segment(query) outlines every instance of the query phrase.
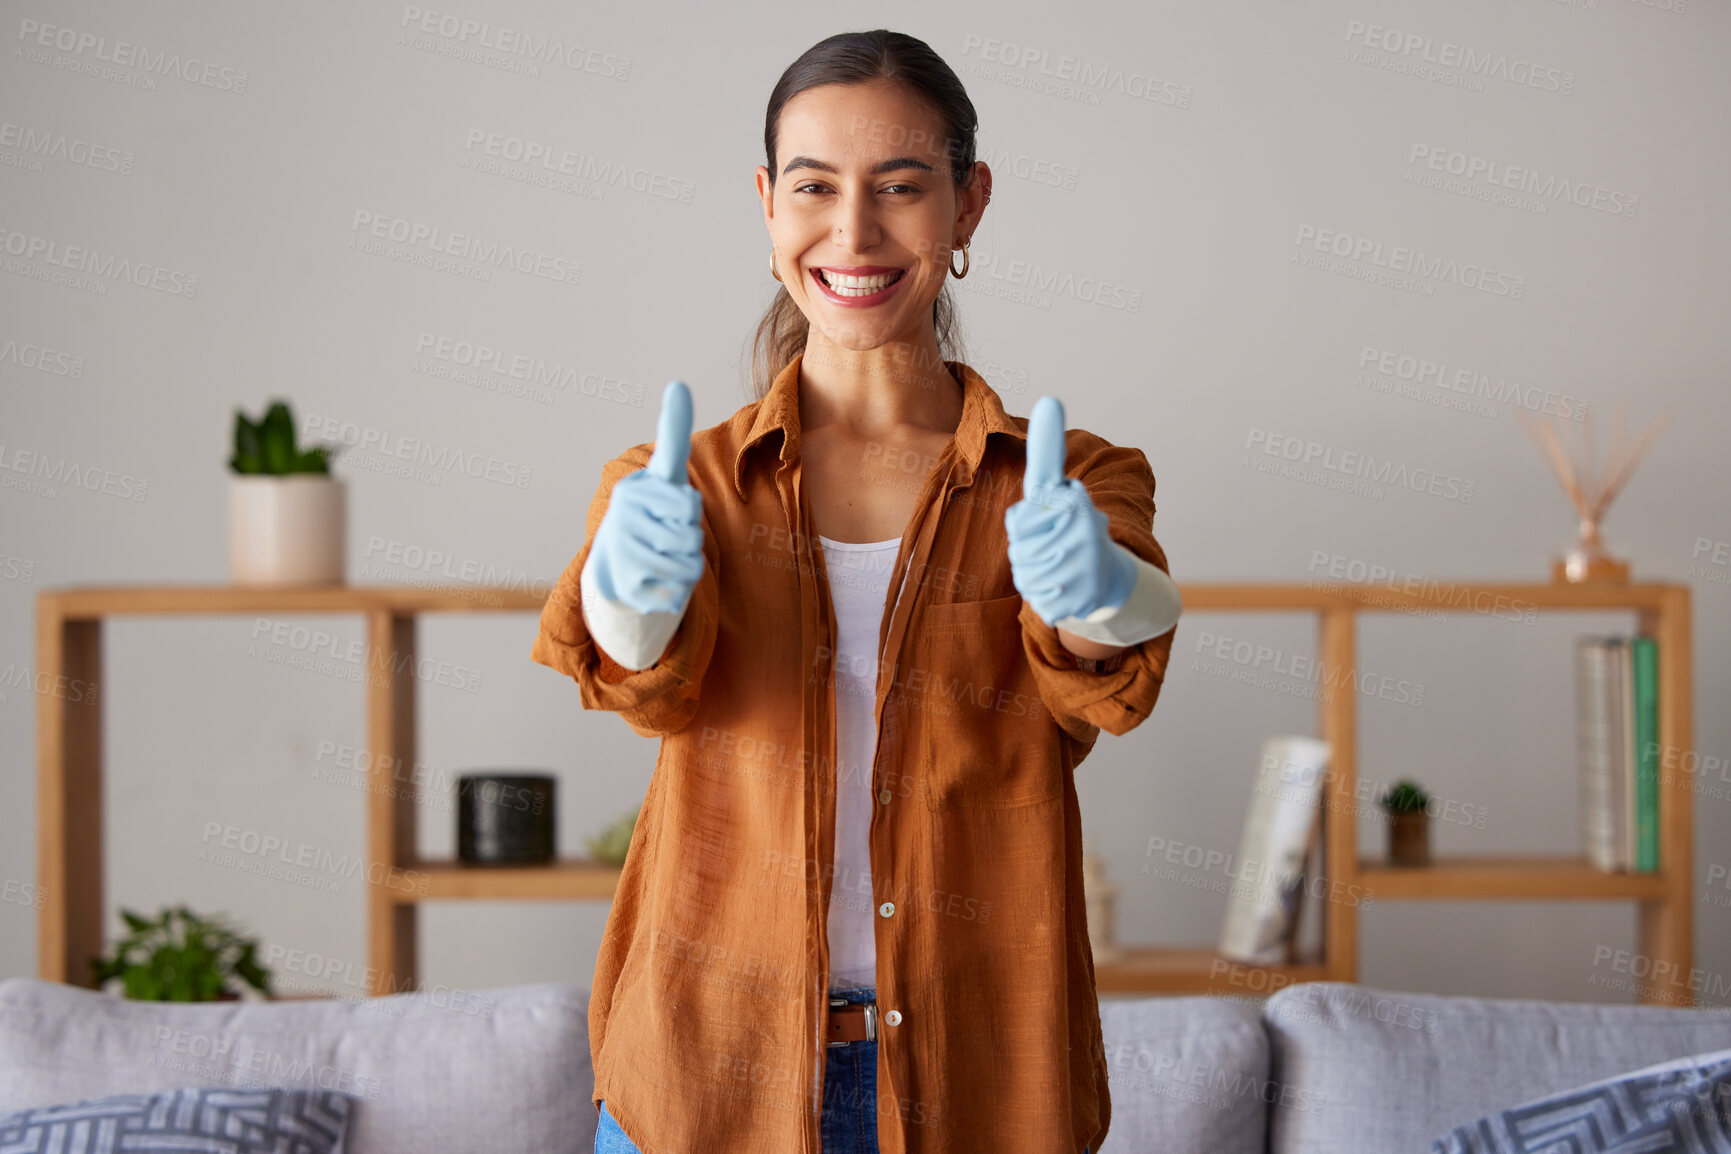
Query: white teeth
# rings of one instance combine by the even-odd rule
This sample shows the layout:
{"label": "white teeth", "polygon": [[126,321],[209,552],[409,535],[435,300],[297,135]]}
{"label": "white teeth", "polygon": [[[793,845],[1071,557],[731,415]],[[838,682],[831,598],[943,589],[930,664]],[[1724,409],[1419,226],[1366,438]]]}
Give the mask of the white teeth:
{"label": "white teeth", "polygon": [[819,270],[819,274],[836,295],[847,297],[854,297],[870,295],[881,290],[901,275],[900,271],[869,276],[854,276]]}

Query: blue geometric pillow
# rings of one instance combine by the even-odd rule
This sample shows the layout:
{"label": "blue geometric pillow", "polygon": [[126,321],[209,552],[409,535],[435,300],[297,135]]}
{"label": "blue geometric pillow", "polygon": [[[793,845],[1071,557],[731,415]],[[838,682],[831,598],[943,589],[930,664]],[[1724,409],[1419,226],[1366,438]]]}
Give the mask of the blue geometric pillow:
{"label": "blue geometric pillow", "polygon": [[113,1154],[146,1149],[156,1154],[341,1154],[354,1097],[341,1092],[279,1088],[242,1089],[200,1087],[142,1095],[121,1095],[0,1115],[0,1150],[25,1154],[53,1151],[65,1154]]}
{"label": "blue geometric pillow", "polygon": [[1691,1154],[1731,1154],[1731,1050],[1722,1050],[1662,1063],[1541,1098],[1460,1127],[1433,1142],[1432,1154]]}

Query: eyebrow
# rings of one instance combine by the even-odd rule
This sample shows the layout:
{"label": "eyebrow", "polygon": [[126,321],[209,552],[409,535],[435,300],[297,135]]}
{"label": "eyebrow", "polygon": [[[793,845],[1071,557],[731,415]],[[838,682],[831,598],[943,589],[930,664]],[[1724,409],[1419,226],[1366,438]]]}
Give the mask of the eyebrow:
{"label": "eyebrow", "polygon": [[[880,161],[869,170],[870,175],[905,169],[916,169],[928,172],[935,171],[933,166],[913,156],[901,156]],[[827,163],[808,156],[797,155],[791,158],[783,170],[783,175],[797,168],[811,168],[834,174],[839,170]]]}

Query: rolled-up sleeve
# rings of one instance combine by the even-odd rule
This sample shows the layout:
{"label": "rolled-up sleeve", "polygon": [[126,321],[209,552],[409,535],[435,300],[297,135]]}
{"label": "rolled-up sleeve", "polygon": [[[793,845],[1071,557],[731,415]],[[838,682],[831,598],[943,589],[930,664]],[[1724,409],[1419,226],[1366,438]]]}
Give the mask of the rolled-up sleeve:
{"label": "rolled-up sleeve", "polygon": [[[1085,745],[1091,745],[1101,729],[1120,736],[1142,722],[1152,711],[1162,686],[1177,627],[1126,649],[1100,673],[1076,668],[1055,627],[1051,626],[1025,601],[1019,613],[1025,650],[1046,707],[1066,733]],[[1108,517],[1108,530],[1115,541],[1170,575],[1165,553],[1153,535],[1155,477],[1143,451],[1134,447],[1112,445],[1076,430],[1071,434],[1066,473],[1081,480],[1095,506]]]}
{"label": "rolled-up sleeve", "polygon": [[594,642],[583,614],[580,577],[615,483],[648,464],[652,445],[647,443],[633,446],[603,466],[601,482],[588,510],[585,541],[548,595],[531,650],[531,659],[577,680],[583,708],[616,711],[638,734],[654,737],[676,732],[689,724],[697,711],[700,685],[714,651],[719,617],[719,553],[706,506],[702,519],[705,565],[680,623],[661,658],[647,669],[634,671],[613,660]]}

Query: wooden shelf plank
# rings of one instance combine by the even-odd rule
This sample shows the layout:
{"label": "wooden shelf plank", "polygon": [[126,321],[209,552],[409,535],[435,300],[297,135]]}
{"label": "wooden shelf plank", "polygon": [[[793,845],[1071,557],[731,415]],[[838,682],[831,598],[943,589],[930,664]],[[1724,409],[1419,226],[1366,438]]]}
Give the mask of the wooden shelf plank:
{"label": "wooden shelf plank", "polygon": [[1291,584],[1237,583],[1179,583],[1184,609],[1220,611],[1315,611],[1343,607],[1365,612],[1423,609],[1465,613],[1522,612],[1525,608],[1593,610],[1597,609],[1657,611],[1676,584],[1663,582],[1587,585],[1421,578],[1376,584],[1320,578]]}
{"label": "wooden shelf plank", "polygon": [[1670,890],[1664,874],[1612,873],[1598,871],[1585,857],[1476,856],[1435,858],[1429,867],[1392,867],[1380,859],[1359,859],[1356,882],[1374,899],[1627,899],[1664,900]]}
{"label": "wooden shelf plank", "polygon": [[434,586],[357,585],[290,587],[192,586],[66,587],[44,592],[39,596],[53,599],[62,618],[87,619],[121,615],[224,614],[273,612],[336,613],[387,611],[395,613],[493,611],[539,611],[545,604],[547,593],[515,588],[452,583]]}
{"label": "wooden shelf plank", "polygon": [[[392,892],[396,904],[411,904],[426,900],[471,899],[611,900],[615,893],[622,868],[583,859],[563,859],[546,866],[507,866],[473,865],[451,860],[421,860],[402,865],[406,884]],[[423,889],[421,872],[427,875]]]}
{"label": "wooden shelf plank", "polygon": [[1259,966],[1223,957],[1211,946],[1124,946],[1120,955],[1110,962],[1095,961],[1096,984],[1098,993],[1236,994],[1251,997],[1262,997],[1296,982],[1327,980],[1327,973],[1319,958],[1304,958],[1298,964]]}
{"label": "wooden shelf plank", "polygon": [[[553,581],[535,582],[544,589],[490,586],[456,581],[434,585],[343,585],[275,588],[216,585],[64,586],[40,594],[57,600],[62,616],[75,619],[134,614],[281,612],[420,612],[489,610],[530,611],[542,608]],[[1487,613],[1497,598],[1549,609],[1598,609],[1659,611],[1676,584],[1661,582],[1584,586],[1494,581],[1424,579],[1377,584],[1320,579],[1288,584],[1228,583],[1179,583],[1185,609],[1220,611],[1314,611],[1344,607],[1364,611],[1419,609]]]}

